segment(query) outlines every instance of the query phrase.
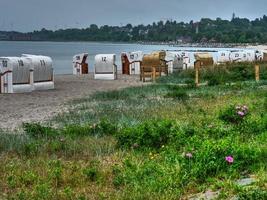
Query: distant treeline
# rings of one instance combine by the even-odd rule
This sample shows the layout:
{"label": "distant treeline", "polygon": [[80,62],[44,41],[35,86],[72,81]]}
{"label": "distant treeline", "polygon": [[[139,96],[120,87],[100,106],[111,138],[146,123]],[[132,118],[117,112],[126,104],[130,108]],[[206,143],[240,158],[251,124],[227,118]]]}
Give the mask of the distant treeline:
{"label": "distant treeline", "polygon": [[83,29],[68,29],[62,30],[62,29],[54,31],[45,29],[28,33],[10,32],[0,32],[0,39],[5,40],[23,40],[46,41],[102,41],[125,42],[136,42],[140,41],[147,42],[167,42],[196,43],[202,42],[219,43],[267,43],[267,17],[265,14],[262,18],[258,18],[252,21],[245,18],[239,18],[233,17],[232,20],[224,20],[220,18],[213,20],[208,18],[204,18],[197,22],[192,21],[188,23],[172,21],[167,21],[165,22],[161,21],[148,25],[140,25],[134,26],[130,24],[123,26],[110,26],[106,25],[99,27],[93,23],[90,27]]}

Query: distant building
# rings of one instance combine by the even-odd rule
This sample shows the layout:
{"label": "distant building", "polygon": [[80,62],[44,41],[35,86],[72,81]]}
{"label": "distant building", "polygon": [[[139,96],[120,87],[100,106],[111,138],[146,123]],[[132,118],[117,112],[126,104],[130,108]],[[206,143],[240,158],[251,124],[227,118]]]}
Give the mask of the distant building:
{"label": "distant building", "polygon": [[236,14],[234,12],[232,15],[232,19],[233,21],[236,17]]}
{"label": "distant building", "polygon": [[0,40],[8,40],[8,36],[6,32],[1,32],[0,30]]}
{"label": "distant building", "polygon": [[2,33],[0,33],[0,40],[8,40],[8,36],[6,34]]}
{"label": "distant building", "polygon": [[31,34],[22,33],[13,31],[9,32],[10,31],[0,31],[0,40],[4,40],[19,41],[28,41],[32,40],[32,38]]}
{"label": "distant building", "polygon": [[176,38],[176,41],[179,43],[192,43],[193,39],[192,41],[192,37],[188,36],[180,36]]}
{"label": "distant building", "polygon": [[8,36],[9,40],[16,41],[31,41],[32,39],[30,35],[19,33],[12,33]]}

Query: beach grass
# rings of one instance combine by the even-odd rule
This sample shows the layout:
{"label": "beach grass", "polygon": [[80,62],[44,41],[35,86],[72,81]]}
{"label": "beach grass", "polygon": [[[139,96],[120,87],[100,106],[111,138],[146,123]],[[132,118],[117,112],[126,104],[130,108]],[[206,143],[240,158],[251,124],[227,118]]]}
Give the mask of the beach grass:
{"label": "beach grass", "polygon": [[[99,92],[89,97],[70,102],[69,111],[59,115],[46,123],[29,123],[23,125],[24,134],[14,134],[0,133],[0,146],[1,157],[0,174],[0,198],[13,199],[152,199],[188,199],[194,194],[202,193],[206,191],[215,191],[218,199],[228,199],[234,197],[240,199],[267,199],[267,189],[267,83],[264,77],[258,82],[253,81],[253,74],[248,73],[251,79],[240,78],[236,78],[240,72],[227,72],[220,81],[215,83],[211,74],[218,78],[222,72],[210,70],[205,77],[204,82],[213,82],[204,86],[196,87],[193,83],[192,72],[188,71],[161,78],[156,83],[144,86],[106,92]],[[246,186],[238,185],[237,180],[244,178],[252,178],[253,182]]]}

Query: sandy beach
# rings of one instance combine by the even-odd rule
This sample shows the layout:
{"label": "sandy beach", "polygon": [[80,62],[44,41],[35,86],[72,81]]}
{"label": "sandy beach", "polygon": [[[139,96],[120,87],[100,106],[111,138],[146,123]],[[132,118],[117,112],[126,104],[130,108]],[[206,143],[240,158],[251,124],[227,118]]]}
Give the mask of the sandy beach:
{"label": "sandy beach", "polygon": [[119,75],[118,80],[112,81],[94,80],[92,75],[75,76],[73,75],[56,75],[55,78],[55,89],[46,91],[38,91],[30,93],[18,94],[0,94],[0,129],[9,129],[13,130],[19,128],[23,122],[38,122],[51,119],[54,116],[63,111],[67,109],[66,103],[72,100],[78,99],[89,95],[97,91],[105,91],[119,89],[127,87],[134,86],[142,85],[143,83],[139,81],[139,76],[133,76]]}

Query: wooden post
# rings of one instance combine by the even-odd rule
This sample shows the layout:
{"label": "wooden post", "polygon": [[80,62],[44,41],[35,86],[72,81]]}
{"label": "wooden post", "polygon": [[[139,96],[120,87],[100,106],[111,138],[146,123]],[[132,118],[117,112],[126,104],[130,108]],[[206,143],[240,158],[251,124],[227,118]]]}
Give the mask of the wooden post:
{"label": "wooden post", "polygon": [[195,64],[195,82],[196,86],[199,86],[199,71],[200,65],[199,67],[199,62],[198,60]]}
{"label": "wooden post", "polygon": [[32,68],[30,71],[29,84],[32,86],[34,86],[34,71]]}
{"label": "wooden post", "polygon": [[260,80],[260,69],[259,65],[255,65],[255,80],[258,81]]}
{"label": "wooden post", "polygon": [[143,71],[143,67],[144,66],[140,65],[140,81],[144,80],[143,79],[143,73],[144,69]]}
{"label": "wooden post", "polygon": [[152,80],[155,81],[156,79],[156,67],[152,67]]}
{"label": "wooden post", "polygon": [[0,94],[3,93],[4,93],[4,83],[2,74],[0,74]]}

